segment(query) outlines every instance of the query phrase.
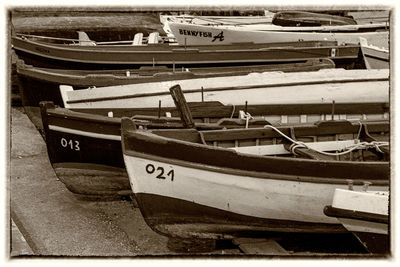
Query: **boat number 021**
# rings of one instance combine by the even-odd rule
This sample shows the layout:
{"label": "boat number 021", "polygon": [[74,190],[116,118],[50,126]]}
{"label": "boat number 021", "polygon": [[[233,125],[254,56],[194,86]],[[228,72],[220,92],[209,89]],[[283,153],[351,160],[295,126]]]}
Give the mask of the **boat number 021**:
{"label": "boat number 021", "polygon": [[80,151],[79,142],[75,140],[68,140],[64,138],[61,138],[61,143],[62,147],[67,148],[67,147],[71,149],[71,150]]}
{"label": "boat number 021", "polygon": [[157,168],[152,164],[147,164],[145,168],[145,169],[148,174],[152,174],[154,173],[158,179],[163,179],[170,178],[172,182],[174,179],[174,171],[173,169],[169,170],[166,174],[166,172],[163,167],[159,166]]}

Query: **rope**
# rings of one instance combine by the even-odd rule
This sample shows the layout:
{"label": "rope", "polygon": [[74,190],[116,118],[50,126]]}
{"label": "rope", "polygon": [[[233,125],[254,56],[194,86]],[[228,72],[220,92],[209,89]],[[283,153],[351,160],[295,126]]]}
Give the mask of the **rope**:
{"label": "rope", "polygon": [[248,128],[248,124],[250,119],[254,119],[251,115],[250,113],[242,111],[241,109],[239,112],[239,117],[242,119],[246,120],[246,124],[245,126],[246,130]]}
{"label": "rope", "polygon": [[244,117],[246,120],[246,124],[245,128],[247,129],[248,128],[249,120],[251,119],[255,119],[249,114],[251,113],[246,112],[245,114],[244,112]]}
{"label": "rope", "polygon": [[[356,149],[360,149],[375,148],[378,152],[383,153],[384,153],[380,148],[381,146],[385,146],[389,145],[389,142],[371,141],[373,142],[360,142],[348,147],[345,147],[342,152],[326,152],[313,149],[308,146],[303,142],[298,141],[293,139],[286,135],[278,129],[276,127],[269,125],[265,125],[264,128],[270,128],[274,130],[280,134],[282,136],[288,140],[293,143],[290,147],[290,151],[294,154],[297,154],[294,149],[301,147],[313,150],[325,155],[332,156],[338,156],[347,154],[351,152]],[[359,140],[358,139],[360,135],[362,125],[360,121],[360,129],[356,140]]]}
{"label": "rope", "polygon": [[360,126],[357,136],[357,138],[355,139],[360,139],[361,132],[362,128],[362,124],[359,120],[358,122]]}
{"label": "rope", "polygon": [[231,119],[232,119],[235,111],[235,106],[236,105],[232,104],[232,112],[230,118]]}

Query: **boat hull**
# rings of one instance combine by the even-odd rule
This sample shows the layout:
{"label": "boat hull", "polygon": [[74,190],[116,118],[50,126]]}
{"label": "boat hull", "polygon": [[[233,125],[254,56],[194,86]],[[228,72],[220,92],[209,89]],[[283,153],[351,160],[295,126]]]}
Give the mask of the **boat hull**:
{"label": "boat hull", "polygon": [[341,16],[320,13],[299,11],[282,11],[284,12],[279,12],[275,14],[273,18],[272,23],[276,25],[287,26],[311,26],[332,25],[356,25],[357,23],[352,18]]}
{"label": "boat hull", "polygon": [[287,42],[310,41],[337,41],[339,44],[344,43],[359,44],[359,36],[367,39],[368,43],[381,47],[389,48],[389,31],[365,32],[312,32],[268,30],[248,30],[244,27],[238,27],[234,29],[225,27],[216,27],[179,23],[170,23],[169,26],[176,39],[179,44],[196,45],[208,45],[212,44],[217,45],[233,44],[238,42],[238,40],[247,40],[248,42],[259,43]]}
{"label": "boat hull", "polygon": [[389,57],[389,53],[388,50],[380,50],[368,47],[369,46],[361,46],[363,56],[366,68],[369,69],[389,69],[390,65]]}
{"label": "boat hull", "polygon": [[117,106],[125,108],[144,107],[157,107],[160,100],[163,107],[171,107],[176,106],[167,89],[179,83],[188,102],[205,101],[218,101],[235,106],[242,105],[246,102],[251,105],[266,104],[307,104],[330,103],[334,102],[339,103],[388,102],[389,92],[388,70],[351,70],[329,69],[316,72],[280,73],[252,73],[247,75],[231,77],[221,77],[184,80],[177,80],[166,82],[152,83],[100,88],[83,90],[61,89],[65,107],[70,108],[112,108]]}
{"label": "boat hull", "polygon": [[232,65],[270,64],[294,62],[301,62],[314,58],[330,58],[339,64],[350,65],[354,63],[358,57],[359,45],[338,46],[335,42],[318,42],[262,44],[248,44],[248,43],[215,47],[214,45],[206,46],[183,46],[163,44],[140,46],[127,45],[123,46],[92,46],[60,45],[13,37],[12,42],[13,48],[19,57],[27,64],[43,67],[86,69],[98,69],[137,68],[144,65],[166,65],[180,67],[219,65]]}
{"label": "boat hull", "polygon": [[[203,169],[186,163],[179,164],[145,155],[125,152],[124,157],[132,187],[146,222],[156,231],[169,236],[187,238],[199,237],[204,238],[231,238],[261,231],[296,232],[342,232],[346,231],[335,218],[329,218],[323,214],[323,207],[331,202],[335,188],[348,186],[344,184],[328,184],[274,179],[273,174],[270,179],[264,179],[248,176],[222,173],[216,168]],[[171,170],[174,174],[172,180]]]}
{"label": "boat hull", "polygon": [[137,70],[133,69],[121,70],[107,70],[90,71],[61,69],[39,68],[19,62],[17,64],[17,70],[21,97],[24,106],[39,106],[39,101],[51,101],[60,106],[63,106],[62,98],[60,94],[59,87],[61,84],[73,86],[76,90],[95,86],[100,87],[162,81],[191,79],[205,77],[230,76],[247,74],[251,72],[278,71],[290,72],[303,71],[315,71],[321,69],[335,67],[333,61],[326,59],[316,59],[307,61],[303,63],[285,64],[277,64],[235,67],[199,68],[187,70],[176,70],[165,68],[151,67]]}
{"label": "boat hull", "polygon": [[52,164],[54,170],[59,180],[64,183],[67,189],[75,194],[87,197],[94,197],[113,198],[123,196],[132,195],[132,193],[125,168],[119,168],[96,164],[61,162]]}
{"label": "boat hull", "polygon": [[48,155],[53,168],[59,180],[63,182],[68,189],[75,194],[89,196],[113,197],[117,196],[130,194],[131,191],[126,172],[122,156],[122,152],[120,138],[120,122],[111,118],[107,121],[107,118],[101,122],[93,120],[62,117],[52,116],[47,113],[47,109],[43,106],[41,111],[46,144]]}

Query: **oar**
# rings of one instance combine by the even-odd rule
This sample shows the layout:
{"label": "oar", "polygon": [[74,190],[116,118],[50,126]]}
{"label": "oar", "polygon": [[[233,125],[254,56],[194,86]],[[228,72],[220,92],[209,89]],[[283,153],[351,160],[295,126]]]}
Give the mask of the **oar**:
{"label": "oar", "polygon": [[179,84],[170,88],[169,90],[179,113],[182,121],[185,128],[194,128],[195,124],[192,117],[191,112],[184,96],[181,88]]}

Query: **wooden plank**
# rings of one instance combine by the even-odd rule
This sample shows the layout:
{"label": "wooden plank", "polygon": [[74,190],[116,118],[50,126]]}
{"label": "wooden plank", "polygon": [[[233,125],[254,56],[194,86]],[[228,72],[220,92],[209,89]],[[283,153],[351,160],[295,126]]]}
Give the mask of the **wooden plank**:
{"label": "wooden plank", "polygon": [[307,157],[311,159],[322,160],[333,160],[335,159],[331,156],[325,155],[314,150],[306,148],[296,148],[295,151],[295,153],[297,153],[303,156]]}
{"label": "wooden plank", "polygon": [[233,240],[233,243],[239,246],[239,247],[245,254],[254,255],[289,255],[289,253],[274,240],[273,239],[255,238],[240,238]]}
{"label": "wooden plank", "polygon": [[[259,155],[281,155],[290,153],[291,152],[284,148],[284,144],[277,144],[273,145],[252,146],[240,147],[234,147],[230,148],[238,152]],[[323,142],[307,143],[310,148],[320,151],[325,151],[340,150],[356,143],[356,140],[346,140],[342,141],[327,141]],[[303,149],[297,148],[296,151],[297,152]]]}
{"label": "wooden plank", "polygon": [[[320,121],[314,124],[309,124],[301,125],[294,127],[295,132],[295,136],[298,138],[302,136],[311,136],[332,135],[346,133],[357,133],[360,126],[357,124],[353,124],[348,121]],[[228,131],[214,131],[212,130],[203,132],[206,141],[213,141],[243,139],[253,139],[262,137],[263,138],[281,137],[281,134],[272,129],[268,128],[256,128],[252,129],[235,129]],[[290,127],[285,126],[278,127],[281,132],[290,137]]]}

